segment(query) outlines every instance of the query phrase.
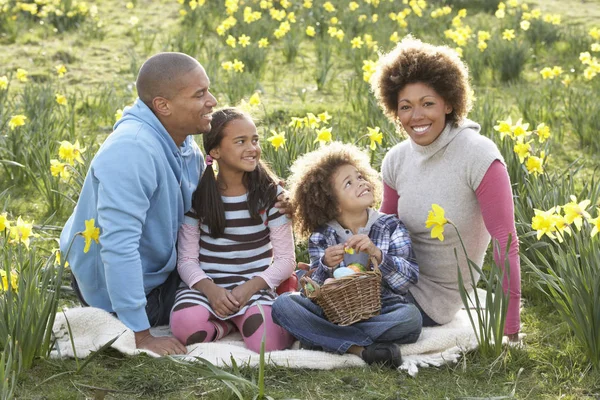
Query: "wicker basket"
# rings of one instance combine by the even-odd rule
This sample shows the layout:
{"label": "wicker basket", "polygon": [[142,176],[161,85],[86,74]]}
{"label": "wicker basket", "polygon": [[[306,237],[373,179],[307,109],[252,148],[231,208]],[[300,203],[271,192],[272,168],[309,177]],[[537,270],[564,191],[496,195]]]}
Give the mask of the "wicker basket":
{"label": "wicker basket", "polygon": [[[334,324],[345,326],[379,315],[381,308],[381,273],[376,262],[373,258],[374,271],[361,272],[337,279],[325,285],[320,285],[306,276],[301,278],[301,285],[307,297],[319,305],[323,310],[327,319]],[[307,291],[305,286],[309,283],[313,286],[314,291]]]}

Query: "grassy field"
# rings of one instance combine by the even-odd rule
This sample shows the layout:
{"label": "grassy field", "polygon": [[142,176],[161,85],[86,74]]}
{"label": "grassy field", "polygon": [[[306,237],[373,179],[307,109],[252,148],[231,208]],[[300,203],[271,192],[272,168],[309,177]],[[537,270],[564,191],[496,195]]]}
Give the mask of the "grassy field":
{"label": "grassy field", "polygon": [[[325,34],[322,39],[334,60],[323,82],[318,80],[323,59],[318,56],[319,41],[306,39],[303,28],[318,19],[315,15],[302,12],[302,1],[293,1],[301,27],[279,41],[271,33],[280,24],[269,20],[268,29],[249,24],[254,42],[264,34],[271,43],[262,72],[234,76],[221,68],[221,62],[246,55],[240,47],[232,49],[213,31],[226,14],[211,14],[213,19],[203,19],[200,6],[196,11],[173,0],[123,2],[108,0],[87,3],[98,10],[74,27],[54,29],[51,20],[23,15],[11,20],[16,1],[0,0],[0,77],[10,76],[10,87],[0,94],[0,213],[35,221],[42,256],[49,256],[79,189],[75,178],[63,183],[50,175],[50,159],[55,159],[61,140],[80,141],[86,149],[85,163],[74,168],[83,174],[100,142],[111,132],[116,112],[136,99],[134,79],[143,60],[157,51],[187,51],[205,65],[221,105],[247,99],[257,90],[262,103],[252,111],[261,121],[261,132],[267,137],[271,129],[287,131],[288,149],[276,152],[265,143],[264,155],[283,177],[293,156],[311,148],[313,139],[293,136],[287,125],[290,117],[329,111],[337,139],[365,144],[365,126],[381,126],[386,136],[372,157],[377,168],[387,148],[402,140],[374,104],[362,76],[363,60],[376,60],[377,51],[365,47],[354,52],[348,42],[364,28],[348,26],[350,13],[339,11],[348,6],[348,0],[334,0],[340,24],[348,32],[343,44]],[[460,0],[428,3],[427,13],[438,6],[451,5],[453,10],[446,20],[410,20],[407,29],[390,27],[386,14],[379,15],[382,26],[370,25],[382,51],[394,45],[387,39],[396,28],[400,36],[410,32],[423,39],[457,46],[443,34],[460,8],[469,10],[465,22],[474,27],[469,44],[461,47],[473,74],[477,102],[470,117],[482,124],[484,133],[499,141],[492,128],[499,120],[523,118],[534,127],[543,122],[551,126],[553,141],[538,145],[550,154],[538,187],[512,152],[512,143],[500,142],[515,188],[522,257],[534,258],[535,231],[531,226],[532,208],[546,209],[569,201],[569,194],[592,198],[599,185],[592,178],[600,164],[597,133],[600,128],[600,76],[585,81],[579,55],[594,41],[586,35],[591,28],[600,26],[600,0],[532,1],[529,8],[561,16],[560,27],[542,25],[545,41],[533,41],[521,31],[512,51],[501,58],[504,43],[500,38],[490,40],[489,57],[476,49],[477,28],[491,30],[498,38],[510,25],[481,10],[481,5],[495,2]],[[535,284],[537,276],[523,263],[523,332],[527,334],[523,348],[507,348],[500,357],[488,360],[475,351],[465,355],[457,365],[422,369],[414,379],[401,372],[376,368],[342,369],[329,372],[266,367],[266,394],[273,398],[324,399],[600,399],[600,371],[587,359],[574,331],[547,296]],[[202,379],[200,368],[145,356],[127,357],[110,350],[98,355],[78,374],[76,361],[38,358],[31,369],[22,372],[16,381],[15,396],[24,399],[134,398],[167,399],[191,398],[224,399],[238,398],[221,382]],[[499,75],[500,65],[516,59],[517,46],[522,46],[523,69],[506,81]],[[29,118],[23,132],[9,128],[10,116],[24,112]],[[557,65],[565,71],[554,80],[542,80],[540,70]],[[258,370],[241,367],[240,375],[257,380]],[[60,300],[63,307],[75,305],[73,295],[67,292]],[[57,93],[66,95],[67,105],[60,108],[53,103]],[[28,70],[28,83],[16,80],[17,68]],[[68,70],[64,77],[58,79],[55,67],[63,63]],[[369,8],[369,19],[375,12],[371,1],[360,1],[361,7]],[[247,0],[239,5],[259,9],[260,1]],[[397,0],[393,4],[398,12],[408,6]],[[597,197],[587,211],[596,216]],[[252,398],[255,393],[247,388],[243,398]],[[590,323],[600,327],[600,313]],[[26,167],[15,167],[5,161],[17,161]],[[246,90],[241,97],[234,92],[235,88]],[[291,48],[298,54],[287,60]],[[569,76],[573,84],[560,83]],[[392,7],[385,0],[380,7]],[[51,110],[47,117],[42,106]]]}

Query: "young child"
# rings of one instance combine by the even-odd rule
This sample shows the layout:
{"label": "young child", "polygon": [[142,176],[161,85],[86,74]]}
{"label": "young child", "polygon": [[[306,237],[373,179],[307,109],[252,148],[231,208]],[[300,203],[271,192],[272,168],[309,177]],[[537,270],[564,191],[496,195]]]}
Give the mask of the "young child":
{"label": "young child", "polygon": [[[203,135],[207,167],[193,196],[194,216],[186,216],[178,238],[178,271],[186,287],[177,292],[170,320],[173,335],[186,345],[217,340],[228,334],[235,326],[241,333],[247,348],[259,353],[264,327],[266,327],[266,351],[286,349],[294,340],[285,330],[273,323],[271,315],[271,305],[276,297],[275,288],[294,273],[295,257],[291,221],[273,206],[282,188],[277,185],[278,179],[260,159],[261,151],[256,127],[250,116],[235,108],[225,108],[212,113],[211,132]],[[261,304],[265,314],[263,319],[256,304]],[[218,165],[218,176],[213,169],[215,161]]]}
{"label": "young child", "polygon": [[296,232],[302,237],[310,236],[308,244],[311,266],[314,270],[311,278],[321,285],[332,275],[332,269],[350,264],[346,250],[351,248],[358,252],[366,253],[365,258],[375,257],[382,274],[381,314],[348,326],[338,326],[328,321],[320,307],[300,293],[285,294],[275,301],[272,312],[274,320],[302,342],[300,346],[342,354],[348,352],[358,355],[369,364],[378,363],[397,368],[402,362],[398,344],[415,342],[419,336],[422,324],[420,312],[415,306],[406,301],[407,287],[418,281],[418,269],[407,230],[396,216],[382,214],[371,208],[380,191],[379,176],[369,163],[369,156],[355,146],[336,142],[300,157],[292,166],[291,187],[291,196]]}

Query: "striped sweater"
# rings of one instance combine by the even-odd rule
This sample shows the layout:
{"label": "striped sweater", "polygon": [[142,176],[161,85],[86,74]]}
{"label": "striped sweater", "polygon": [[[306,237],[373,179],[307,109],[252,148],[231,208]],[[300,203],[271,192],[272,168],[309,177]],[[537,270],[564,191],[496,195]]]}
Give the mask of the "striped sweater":
{"label": "striped sweater", "polygon": [[[191,217],[186,217],[183,224],[194,227],[199,237],[199,269],[217,285],[229,290],[248,281],[253,278],[262,275],[271,265],[273,258],[273,247],[271,241],[271,229],[289,223],[289,219],[272,206],[262,213],[259,218],[252,218],[249,211],[247,201],[247,194],[239,196],[221,196],[225,207],[226,226],[223,236],[213,239],[209,234],[208,226]],[[174,310],[190,304],[201,305],[214,314],[207,298],[203,293],[189,287],[193,282],[184,282],[187,284],[177,292]],[[246,305],[228,318],[243,315],[248,308],[257,302],[261,304],[270,305],[276,299],[276,294],[272,287],[261,291],[252,296]],[[291,253],[293,258],[293,247]]]}

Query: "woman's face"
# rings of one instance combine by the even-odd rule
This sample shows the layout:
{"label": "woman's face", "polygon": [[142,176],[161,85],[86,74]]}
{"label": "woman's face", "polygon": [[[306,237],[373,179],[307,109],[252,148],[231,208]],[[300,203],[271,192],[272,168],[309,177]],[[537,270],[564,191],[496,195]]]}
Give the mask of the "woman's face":
{"label": "woman's face", "polygon": [[445,127],[446,121],[446,115],[452,112],[452,107],[444,101],[434,89],[423,83],[415,83],[407,84],[398,94],[398,105],[397,116],[404,129],[412,140],[417,144],[422,146],[426,146],[434,142],[439,136]]}

